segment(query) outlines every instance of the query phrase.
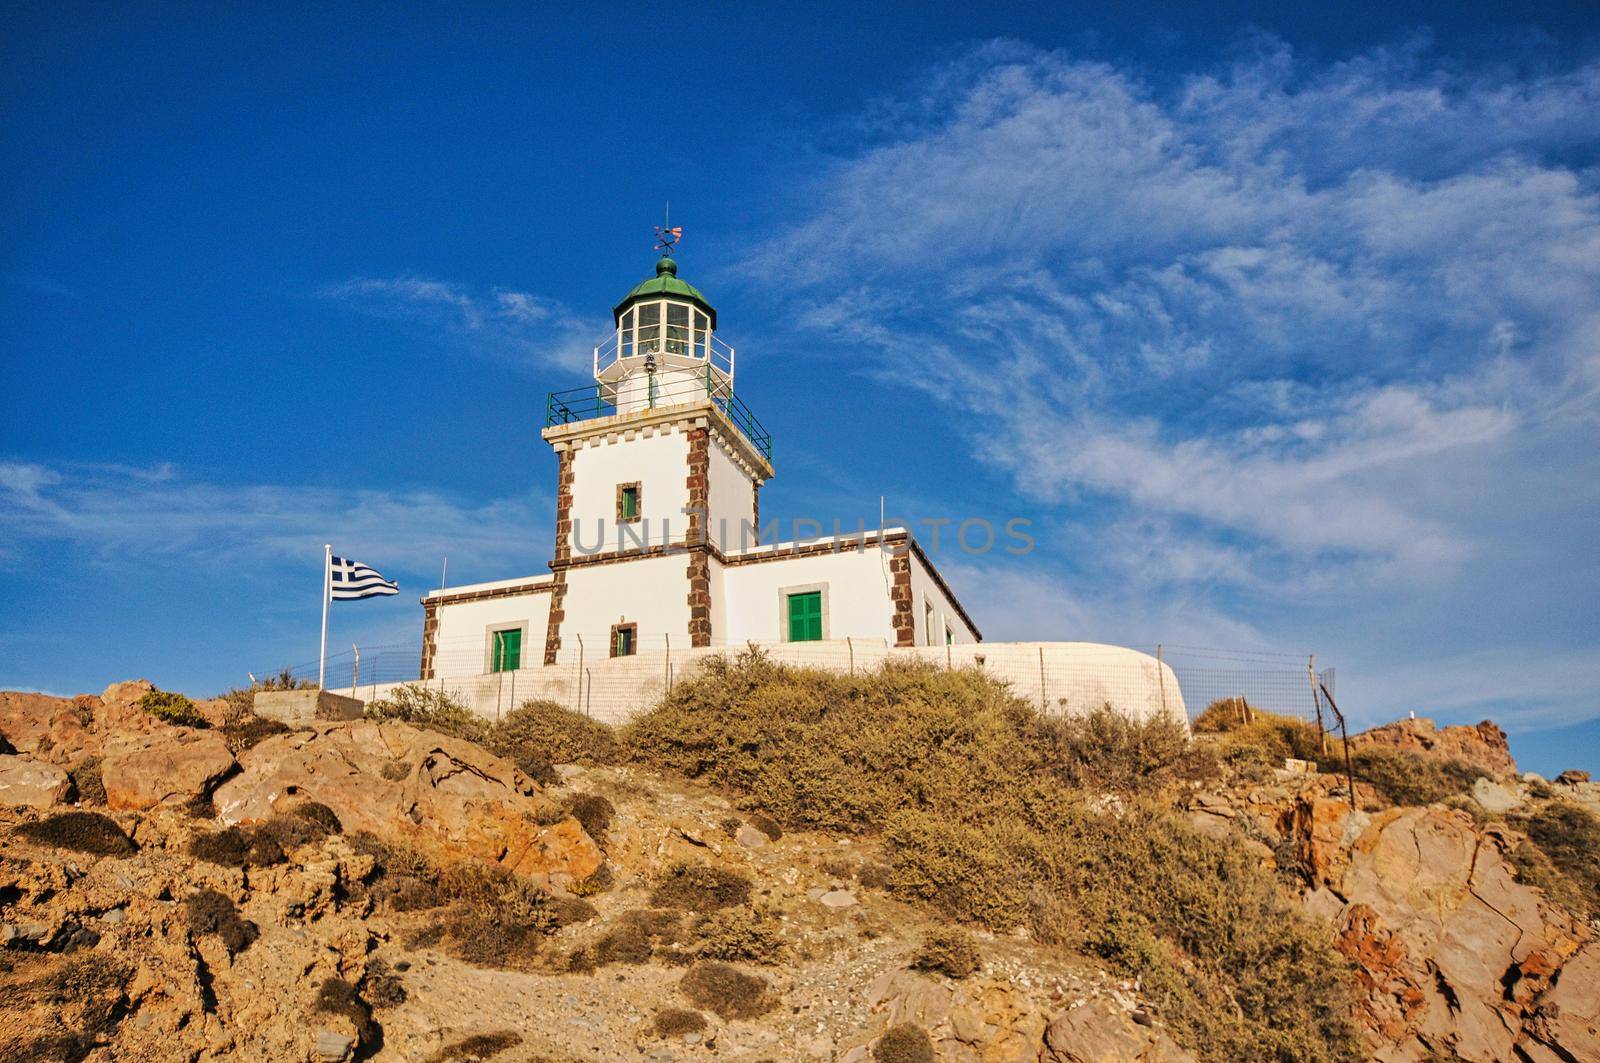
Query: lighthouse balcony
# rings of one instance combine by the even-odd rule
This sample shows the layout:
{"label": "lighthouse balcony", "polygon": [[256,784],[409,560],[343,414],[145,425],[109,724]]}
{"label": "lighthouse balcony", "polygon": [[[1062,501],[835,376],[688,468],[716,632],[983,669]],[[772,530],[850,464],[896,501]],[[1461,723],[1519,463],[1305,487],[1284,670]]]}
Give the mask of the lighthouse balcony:
{"label": "lighthouse balcony", "polygon": [[734,374],[735,348],[727,344],[708,329],[669,325],[664,329],[654,326],[631,327],[634,314],[624,315],[631,328],[621,328],[593,350],[593,374],[596,380],[605,383],[614,383],[629,375],[645,372],[652,365],[661,370],[692,371],[712,382],[731,386]]}
{"label": "lighthouse balcony", "polygon": [[547,439],[551,429],[606,418],[626,419],[632,415],[705,405],[717,411],[769,464],[772,458],[772,436],[745,402],[735,394],[729,379],[701,363],[683,367],[672,364],[664,356],[653,371],[629,372],[609,381],[600,379],[593,385],[547,394],[545,422]]}

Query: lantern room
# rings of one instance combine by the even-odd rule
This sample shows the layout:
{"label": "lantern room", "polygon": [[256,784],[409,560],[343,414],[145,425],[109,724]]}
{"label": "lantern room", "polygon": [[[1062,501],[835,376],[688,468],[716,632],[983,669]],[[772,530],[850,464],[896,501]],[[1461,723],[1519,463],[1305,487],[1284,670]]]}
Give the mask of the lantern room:
{"label": "lantern room", "polygon": [[705,397],[724,398],[732,391],[734,350],[716,337],[716,312],[699,290],[677,276],[677,263],[664,255],[656,264],[656,275],[640,283],[614,308],[615,335],[595,350],[594,373],[603,401],[615,404],[618,412],[679,403]]}

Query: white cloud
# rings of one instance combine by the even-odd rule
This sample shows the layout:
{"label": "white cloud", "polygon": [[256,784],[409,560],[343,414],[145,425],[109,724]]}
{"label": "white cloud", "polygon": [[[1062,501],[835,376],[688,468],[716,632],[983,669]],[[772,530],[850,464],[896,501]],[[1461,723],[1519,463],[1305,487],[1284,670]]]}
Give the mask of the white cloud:
{"label": "white cloud", "polygon": [[526,292],[497,288],[479,292],[459,284],[413,276],[388,278],[356,278],[325,286],[318,294],[373,316],[409,322],[428,330],[438,339],[460,345],[477,355],[504,360],[574,369],[587,366],[594,341],[606,328],[605,320],[576,314],[557,301]]}

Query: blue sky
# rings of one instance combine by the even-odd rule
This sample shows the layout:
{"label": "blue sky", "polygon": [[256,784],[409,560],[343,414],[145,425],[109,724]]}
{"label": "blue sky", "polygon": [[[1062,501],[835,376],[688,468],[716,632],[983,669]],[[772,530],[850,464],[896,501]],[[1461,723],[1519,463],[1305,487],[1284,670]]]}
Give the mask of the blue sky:
{"label": "blue sky", "polygon": [[407,589],[400,597],[335,609],[334,645],[414,643],[421,624],[416,597],[449,555],[452,583],[540,572],[550,553],[554,461],[536,436],[545,391],[577,385],[612,302],[651,269],[650,230],[667,198],[686,232],[681,273],[709,293],[740,356],[740,389],[774,432],[779,475],[764,492],[763,513],[875,520],[880,492],[901,513],[1034,521],[1036,553],[939,559],[987,635],[1307,652],[1338,668],[1341,702],[1361,724],[1418,711],[1446,722],[1501,721],[1526,768],[1600,767],[1600,563],[1600,24],[1591,5],[1356,5],[1283,15],[1275,5],[701,5],[293,10],[18,3],[0,16],[0,687],[76,692],[134,675],[203,694],[316,653],[320,544],[381,567]]}

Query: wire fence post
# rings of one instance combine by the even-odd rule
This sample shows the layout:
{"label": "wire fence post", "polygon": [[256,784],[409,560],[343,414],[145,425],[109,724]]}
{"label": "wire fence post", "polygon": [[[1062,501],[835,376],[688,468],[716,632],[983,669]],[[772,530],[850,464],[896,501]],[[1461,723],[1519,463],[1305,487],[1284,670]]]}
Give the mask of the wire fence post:
{"label": "wire fence post", "polygon": [[360,658],[359,648],[355,644],[351,644],[354,655],[354,660],[352,684],[351,688],[352,692],[352,697],[356,696],[359,676]]}
{"label": "wire fence post", "polygon": [[1352,812],[1357,811],[1357,798],[1353,774],[1353,770],[1348,731],[1345,719],[1334,700],[1329,693],[1325,685],[1319,684],[1322,695],[1327,701],[1340,727],[1344,750],[1344,755],[1347,779],[1349,789]]}
{"label": "wire fence post", "polygon": [[849,656],[849,671],[853,677],[855,670],[853,648],[853,639],[847,635],[846,639],[847,645],[847,649]]}
{"label": "wire fence post", "polygon": [[1040,687],[1040,706],[1041,712],[1045,712],[1047,703],[1046,692],[1045,658],[1042,644],[1038,649],[1039,663]]}
{"label": "wire fence post", "polygon": [[574,711],[584,711],[583,691],[585,670],[584,665],[584,645],[582,635],[575,635],[579,645],[579,659],[578,657],[574,701]]}
{"label": "wire fence post", "polygon": [[669,694],[671,692],[672,680],[672,673],[670,652],[670,632],[664,633],[665,649],[665,663],[664,667],[666,688]]}
{"label": "wire fence post", "polygon": [[1318,682],[1315,670],[1315,655],[1311,653],[1308,657],[1308,673],[1319,735],[1319,748],[1321,756],[1326,757],[1327,753],[1327,739],[1318,688]]}
{"label": "wire fence post", "polygon": [[1163,658],[1163,644],[1158,643],[1156,649],[1158,680],[1161,702],[1162,716],[1166,717],[1168,713],[1166,691],[1164,678],[1165,670]]}

